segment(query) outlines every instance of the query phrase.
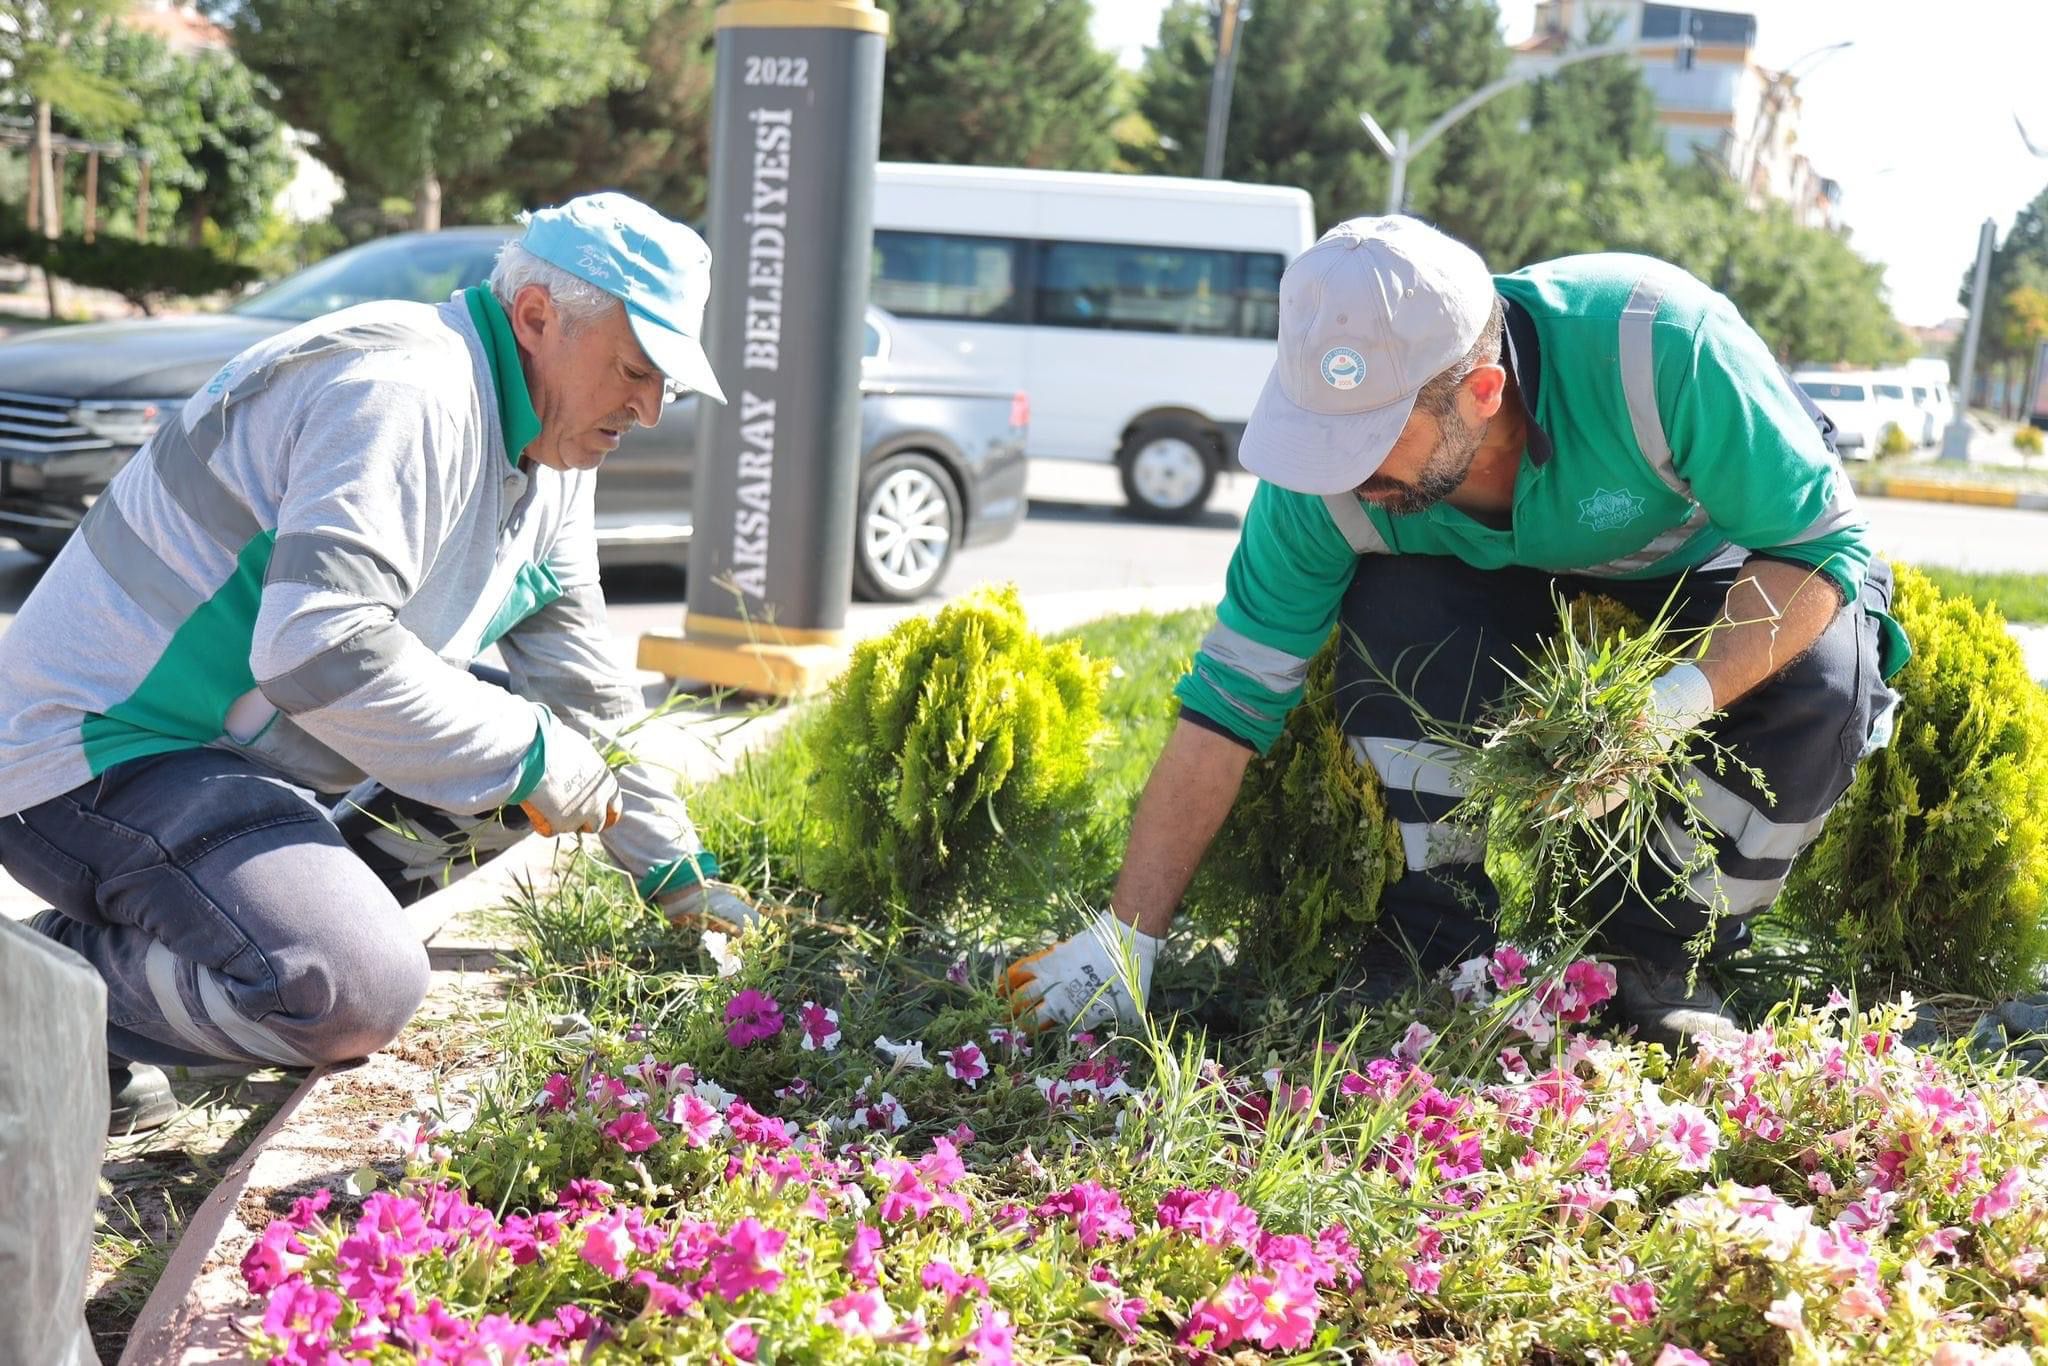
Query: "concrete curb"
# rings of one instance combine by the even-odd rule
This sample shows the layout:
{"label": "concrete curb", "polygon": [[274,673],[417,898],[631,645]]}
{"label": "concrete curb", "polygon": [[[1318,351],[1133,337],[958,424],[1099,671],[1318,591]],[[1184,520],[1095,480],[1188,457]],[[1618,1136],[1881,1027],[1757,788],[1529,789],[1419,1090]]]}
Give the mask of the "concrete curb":
{"label": "concrete curb", "polygon": [[1868,497],[1886,497],[1923,501],[2048,511],[2048,492],[2027,491],[1994,484],[1977,484],[1901,476],[1862,475],[1852,472],[1851,481],[1859,494]]}

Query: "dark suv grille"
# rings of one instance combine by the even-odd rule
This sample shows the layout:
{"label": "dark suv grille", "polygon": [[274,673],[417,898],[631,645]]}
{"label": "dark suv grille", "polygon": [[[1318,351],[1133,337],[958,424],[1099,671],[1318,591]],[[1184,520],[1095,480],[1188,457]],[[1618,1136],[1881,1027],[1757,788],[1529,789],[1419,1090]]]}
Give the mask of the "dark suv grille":
{"label": "dark suv grille", "polygon": [[114,450],[113,442],[92,433],[72,421],[70,414],[79,401],[0,390],[0,456],[46,457]]}

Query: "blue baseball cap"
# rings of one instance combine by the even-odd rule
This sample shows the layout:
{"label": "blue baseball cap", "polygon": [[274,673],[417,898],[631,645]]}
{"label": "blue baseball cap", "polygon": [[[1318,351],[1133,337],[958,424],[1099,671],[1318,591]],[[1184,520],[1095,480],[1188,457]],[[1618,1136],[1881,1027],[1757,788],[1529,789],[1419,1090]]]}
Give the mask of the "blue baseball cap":
{"label": "blue baseball cap", "polygon": [[652,361],[668,379],[721,403],[726,401],[700,340],[710,286],[711,253],[697,233],[623,193],[605,192],[576,197],[563,205],[527,213],[521,245],[534,255],[623,300],[631,330]]}

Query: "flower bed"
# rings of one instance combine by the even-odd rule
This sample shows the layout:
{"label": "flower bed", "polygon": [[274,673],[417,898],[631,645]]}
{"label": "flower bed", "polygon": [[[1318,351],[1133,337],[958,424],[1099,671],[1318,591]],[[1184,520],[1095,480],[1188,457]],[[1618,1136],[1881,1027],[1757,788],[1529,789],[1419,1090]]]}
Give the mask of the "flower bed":
{"label": "flower bed", "polygon": [[[1347,1351],[1351,1360],[2022,1361],[2048,1330],[2048,1088],[1954,1051],[1920,1051],[1901,1042],[1911,1009],[1828,1004],[1780,1013],[1738,1048],[1709,1047],[1683,1059],[1593,1034],[1612,970],[1588,961],[1544,969],[1509,947],[1460,968],[1420,1011],[1314,1028],[1311,1014],[1227,1044],[1181,1029],[1139,1038],[1025,1036],[1010,1029],[991,990],[995,962],[929,937],[911,958],[806,919],[758,932],[678,967],[619,920],[582,961],[536,960],[534,993],[509,1022],[506,1074],[476,1115],[416,1132],[403,1180],[361,1202],[312,1196],[268,1229],[243,1266],[261,1308],[255,1355],[288,1362],[1201,1360]],[[537,1025],[568,1006],[589,1020],[564,1040]]]}

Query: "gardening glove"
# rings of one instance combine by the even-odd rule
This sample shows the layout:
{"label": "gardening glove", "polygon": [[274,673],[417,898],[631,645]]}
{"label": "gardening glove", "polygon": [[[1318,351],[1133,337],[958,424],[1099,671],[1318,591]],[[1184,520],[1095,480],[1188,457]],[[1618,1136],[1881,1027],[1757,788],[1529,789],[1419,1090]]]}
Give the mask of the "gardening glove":
{"label": "gardening glove", "polygon": [[742,889],[727,883],[712,881],[701,881],[655,898],[657,904],[671,925],[686,929],[708,929],[736,933],[760,921],[764,914],[746,895]]}
{"label": "gardening glove", "polygon": [[[1085,1029],[1114,1020],[1133,1028],[1140,1022],[1162,938],[1144,934],[1118,920],[1113,913],[1103,912],[1080,932],[1009,966],[999,987],[1017,1018],[1034,1017],[1039,1029],[1068,1024]],[[1135,959],[1136,981],[1127,982],[1122,964],[1126,957]]]}
{"label": "gardening glove", "polygon": [[[1654,739],[1667,751],[1716,713],[1711,685],[1697,665],[1683,664],[1673,667],[1652,681],[1650,698],[1643,722]],[[1586,820],[1597,820],[1625,802],[1630,788],[1626,779],[1579,802],[1579,815]]]}
{"label": "gardening glove", "polygon": [[537,706],[544,739],[545,770],[541,781],[520,805],[538,833],[547,838],[566,833],[599,833],[615,823],[624,810],[622,788],[603,758],[584,736],[556,719],[547,709]]}

